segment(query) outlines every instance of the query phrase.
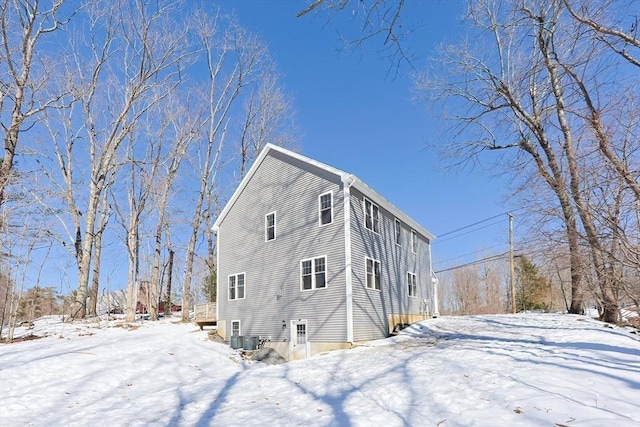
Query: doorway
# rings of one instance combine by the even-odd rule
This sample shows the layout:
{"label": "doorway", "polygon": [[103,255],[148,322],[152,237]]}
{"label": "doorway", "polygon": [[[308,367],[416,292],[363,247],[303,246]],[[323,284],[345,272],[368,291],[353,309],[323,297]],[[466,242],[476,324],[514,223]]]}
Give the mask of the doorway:
{"label": "doorway", "polygon": [[298,320],[296,321],[291,321],[291,360],[299,360],[307,358],[308,354],[307,325],[307,320]]}

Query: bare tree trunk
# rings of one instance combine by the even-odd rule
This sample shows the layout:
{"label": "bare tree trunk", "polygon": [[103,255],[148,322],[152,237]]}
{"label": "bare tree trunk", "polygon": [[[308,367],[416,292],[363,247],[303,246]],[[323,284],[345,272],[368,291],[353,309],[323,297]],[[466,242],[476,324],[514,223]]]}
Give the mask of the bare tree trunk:
{"label": "bare tree trunk", "polygon": [[98,315],[97,306],[100,282],[100,271],[102,251],[102,240],[109,218],[109,205],[107,199],[107,194],[105,193],[102,199],[100,217],[98,223],[98,230],[95,236],[94,247],[95,247],[92,278],[92,285],[89,294],[89,315]]}
{"label": "bare tree trunk", "polygon": [[[579,170],[572,131],[567,117],[561,77],[559,73],[558,56],[556,52],[552,53],[549,49],[554,45],[553,38],[557,18],[553,15],[548,21],[546,16],[540,15],[536,17],[539,22],[538,31],[539,45],[549,76],[556,104],[555,109],[564,140],[563,149],[566,157],[570,179],[570,189],[578,213],[585,230],[599,284],[601,288],[604,305],[603,321],[616,322],[618,314],[617,303],[611,290],[611,278],[608,277],[604,261],[602,257],[603,249],[590,211],[586,202],[583,198],[581,184],[582,179]],[[571,69],[564,65],[564,70]],[[570,74],[577,77],[571,70]],[[558,15],[561,10],[557,10]]]}
{"label": "bare tree trunk", "polygon": [[138,277],[139,267],[138,236],[134,218],[132,213],[127,232],[127,246],[129,263],[128,272],[128,278],[126,304],[126,322],[135,322],[138,301],[139,283]]}
{"label": "bare tree trunk", "polygon": [[93,265],[92,283],[89,292],[89,301],[88,314],[91,316],[95,316],[99,314],[97,308],[97,304],[99,291],[100,271],[101,260],[102,244],[102,233],[97,233],[95,240],[95,254],[94,252],[95,259]]}
{"label": "bare tree trunk", "polygon": [[166,295],[165,312],[165,316],[168,317],[172,316],[172,301],[171,297],[172,287],[173,267],[174,257],[174,252],[170,247],[169,250],[168,275],[167,282]]}

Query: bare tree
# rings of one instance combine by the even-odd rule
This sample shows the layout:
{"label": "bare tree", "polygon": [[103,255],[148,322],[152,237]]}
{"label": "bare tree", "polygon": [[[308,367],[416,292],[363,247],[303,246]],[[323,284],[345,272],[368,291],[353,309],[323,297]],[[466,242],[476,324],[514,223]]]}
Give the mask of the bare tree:
{"label": "bare tree", "polygon": [[[84,237],[80,228],[76,228],[76,248],[78,267],[78,289],[72,317],[77,318],[85,315],[90,269],[95,242],[97,216],[100,203],[119,164],[118,153],[124,141],[132,137],[141,119],[145,117],[151,107],[161,102],[179,84],[181,73],[181,62],[186,55],[185,28],[172,22],[169,13],[172,9],[172,4],[163,2],[153,3],[119,1],[92,3],[87,9],[87,20],[90,26],[78,29],[85,38],[79,40],[75,48],[75,81],[71,82],[78,97],[77,117],[67,121],[71,127],[79,119],[84,125],[71,134],[80,136],[86,140],[83,145],[89,151],[82,153],[88,161],[87,194],[82,195],[85,204],[84,209],[71,209],[71,216],[81,215],[84,223]],[[67,185],[69,205],[75,207],[77,196]],[[70,138],[65,141],[68,153],[76,149],[75,138]],[[71,175],[68,169],[63,172],[67,177]],[[68,168],[79,167],[71,163]]]}
{"label": "bare tree", "polygon": [[[637,141],[637,125],[625,119],[635,116],[638,82],[637,73],[630,69],[639,66],[638,1],[586,1],[577,3],[566,0],[521,0],[515,1],[469,0],[466,18],[470,31],[463,43],[442,48],[437,60],[441,66],[436,78],[422,78],[419,88],[432,91],[452,117],[455,124],[447,148],[457,164],[475,161],[484,151],[510,148],[517,150],[501,156],[512,176],[525,175],[543,181],[553,193],[565,231],[565,240],[569,248],[572,292],[570,312],[579,314],[583,308],[583,281],[593,273],[603,311],[602,319],[612,322],[618,318],[618,291],[622,285],[619,272],[623,257],[634,264],[637,251],[613,249],[612,242],[617,240],[616,248],[637,248],[637,239],[631,237],[638,224],[621,221],[618,211],[638,211],[638,156],[629,156],[628,136]],[[386,26],[388,32],[399,27],[406,4],[401,0],[360,2],[317,0],[299,14],[303,15],[315,9],[336,11],[365,9],[360,41],[370,40],[371,22],[394,24]],[[617,173],[616,188],[625,187],[629,190],[606,199],[608,207],[603,211],[593,196],[598,187],[588,174],[604,165]],[[597,217],[596,210],[608,213],[609,237],[599,232],[604,216]],[[582,245],[588,248],[589,257],[583,258]],[[625,110],[623,100],[633,100]],[[635,197],[635,206],[624,201]],[[594,147],[600,155],[592,156]]]}
{"label": "bare tree", "polygon": [[155,166],[150,166],[157,170],[149,182],[151,193],[155,201],[154,206],[155,228],[151,279],[149,285],[150,301],[149,312],[151,320],[157,320],[160,284],[161,280],[160,267],[163,245],[163,238],[167,225],[167,211],[170,199],[174,196],[173,187],[182,163],[191,145],[194,141],[202,125],[202,121],[199,112],[200,108],[187,102],[181,104],[177,96],[170,99],[170,107],[157,112],[157,117],[161,118],[158,131],[153,132],[150,128],[148,132],[154,136],[155,156],[150,160]]}
{"label": "bare tree", "polygon": [[293,119],[291,112],[291,102],[283,92],[273,70],[267,70],[259,85],[255,87],[245,106],[244,119],[240,134],[240,176],[244,177],[248,167],[266,144],[270,143],[285,147],[290,147],[295,144],[294,130],[292,125]]}
{"label": "bare tree", "polygon": [[404,42],[407,36],[414,29],[402,18],[409,2],[402,0],[309,0],[309,5],[295,15],[300,18],[315,12],[329,16],[329,21],[333,22],[337,14],[347,14],[354,18],[357,23],[359,31],[354,37],[348,37],[341,34],[345,31],[337,29],[343,42],[350,48],[361,49],[367,43],[373,41],[379,42],[383,47],[379,53],[390,61],[390,72],[397,75],[402,64],[406,64],[413,68],[413,63],[416,59],[414,54],[409,50]]}
{"label": "bare tree", "polygon": [[585,1],[578,3],[574,3],[568,0],[562,0],[563,5],[572,17],[590,30],[596,39],[621,56],[631,64],[640,68],[640,43],[639,32],[640,16],[635,1]]}
{"label": "bare tree", "polygon": [[[5,203],[5,190],[10,180],[21,133],[26,132],[34,123],[38,115],[49,108],[55,108],[63,106],[67,93],[63,91],[51,91],[48,83],[50,78],[54,73],[55,58],[45,56],[46,49],[43,45],[45,39],[51,38],[64,27],[74,14],[74,10],[67,10],[65,1],[57,1],[44,7],[39,0],[18,1],[4,0],[0,9],[1,53],[0,58],[0,115],[2,127],[5,131],[4,142],[4,154],[0,162],[0,207]],[[4,112],[10,110],[10,115]]]}
{"label": "bare tree", "polygon": [[[448,47],[441,52],[440,60],[448,75],[441,79],[423,79],[421,87],[432,91],[438,99],[451,104],[456,103],[455,130],[452,134],[451,152],[459,159],[473,158],[486,150],[517,149],[515,153],[503,157],[509,167],[518,164],[525,168],[534,167],[538,176],[552,191],[560,208],[571,258],[572,298],[570,312],[579,313],[583,310],[582,280],[586,267],[581,256],[583,236],[590,250],[590,261],[596,273],[604,308],[603,320],[616,321],[618,313],[615,291],[615,277],[607,267],[605,243],[598,230],[588,195],[591,190],[587,167],[598,167],[597,158],[590,165],[583,161],[585,154],[592,151],[589,143],[594,136],[603,153],[617,141],[615,123],[611,122],[606,128],[600,119],[606,116],[603,112],[620,93],[615,84],[598,79],[604,66],[612,70],[616,65],[597,44],[586,38],[576,27],[580,25],[563,13],[562,3],[554,1],[536,1],[505,3],[475,1],[470,4],[468,18],[478,40]],[[626,175],[624,162],[612,154],[609,158],[618,162],[616,169],[622,177]],[[600,105],[595,104],[591,93],[598,93]],[[621,88],[629,91],[629,85]]]}
{"label": "bare tree", "polygon": [[195,17],[194,21],[202,53],[207,64],[205,101],[208,109],[205,115],[205,126],[202,133],[202,143],[196,147],[195,170],[199,171],[199,189],[190,226],[190,236],[187,244],[182,295],[182,310],[183,321],[188,321],[191,304],[191,286],[197,242],[203,222],[208,226],[210,222],[204,216],[211,218],[212,211],[218,202],[221,189],[218,180],[218,174],[221,169],[230,159],[224,157],[225,139],[229,126],[232,108],[242,100],[241,94],[252,87],[259,78],[268,58],[266,47],[254,37],[232,21],[228,21],[219,16],[214,18],[202,13]]}

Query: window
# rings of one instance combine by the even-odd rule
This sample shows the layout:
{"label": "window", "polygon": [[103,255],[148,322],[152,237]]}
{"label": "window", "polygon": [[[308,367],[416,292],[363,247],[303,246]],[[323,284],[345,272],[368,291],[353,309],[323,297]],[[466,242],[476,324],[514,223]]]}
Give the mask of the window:
{"label": "window", "polygon": [[366,257],[366,287],[371,289],[380,290],[381,288],[381,269],[380,262]]}
{"label": "window", "polygon": [[229,293],[228,298],[229,300],[244,299],[245,297],[245,273],[240,273],[235,275],[230,275],[228,281]]}
{"label": "window", "polygon": [[365,198],[364,200],[365,220],[365,227],[379,234],[379,210],[378,206],[372,203],[372,202]]}
{"label": "window", "polygon": [[296,323],[296,344],[301,345],[306,345],[307,341],[306,332],[306,324],[302,323],[298,323],[297,325]]}
{"label": "window", "polygon": [[320,221],[320,225],[324,225],[332,223],[333,219],[332,206],[332,192],[328,192],[320,195],[319,198],[319,204],[320,216],[319,214]]}
{"label": "window", "polygon": [[234,336],[239,336],[241,333],[240,325],[240,321],[232,321],[231,326],[231,335]]}
{"label": "window", "polygon": [[415,274],[410,272],[407,273],[408,291],[408,295],[411,297],[416,297],[417,295],[417,279]]}
{"label": "window", "polygon": [[415,230],[412,230],[411,233],[412,247],[412,251],[413,253],[417,253],[418,249],[418,239],[417,234]]}
{"label": "window", "polygon": [[402,244],[401,243],[401,224],[400,220],[396,219],[395,220],[395,243],[398,245]]}
{"label": "window", "polygon": [[265,216],[265,241],[275,240],[276,236],[276,213],[272,212]]}
{"label": "window", "polygon": [[324,288],[326,287],[326,256],[310,259],[301,260],[301,286],[302,290],[306,290]]}

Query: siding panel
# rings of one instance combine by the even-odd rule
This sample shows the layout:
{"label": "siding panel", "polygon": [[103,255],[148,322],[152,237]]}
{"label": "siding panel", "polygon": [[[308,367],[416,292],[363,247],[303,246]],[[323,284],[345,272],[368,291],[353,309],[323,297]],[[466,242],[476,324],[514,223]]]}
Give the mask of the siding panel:
{"label": "siding panel", "polygon": [[[380,233],[375,233],[365,227],[364,218],[364,194],[353,188],[351,194],[352,259],[353,265],[353,307],[354,341],[377,339],[387,336],[389,328],[388,319],[390,315],[403,314],[420,315],[424,310],[424,300],[431,301],[431,286],[430,255],[428,238],[418,233],[418,254],[412,254],[411,241],[411,229],[403,222],[401,228],[401,245],[395,244],[395,217],[380,206]],[[382,285],[380,291],[366,288],[365,263],[366,256],[380,261]],[[417,274],[417,297],[408,297],[407,271]]]}
{"label": "siding panel", "polygon": [[[290,319],[308,319],[308,341],[337,342],[346,341],[346,321],[342,184],[338,176],[274,151],[265,157],[219,226],[218,237],[219,264],[218,279],[219,319],[226,320],[227,334],[230,334],[230,320],[241,320],[243,335],[269,336],[275,341],[287,341],[290,336]],[[300,291],[300,259],[327,256],[327,287],[323,289]],[[246,272],[245,300],[228,301],[227,276],[241,272]],[[319,224],[318,196],[328,191],[333,191],[333,223],[323,226]],[[276,240],[265,242],[265,214],[276,211]]]}

